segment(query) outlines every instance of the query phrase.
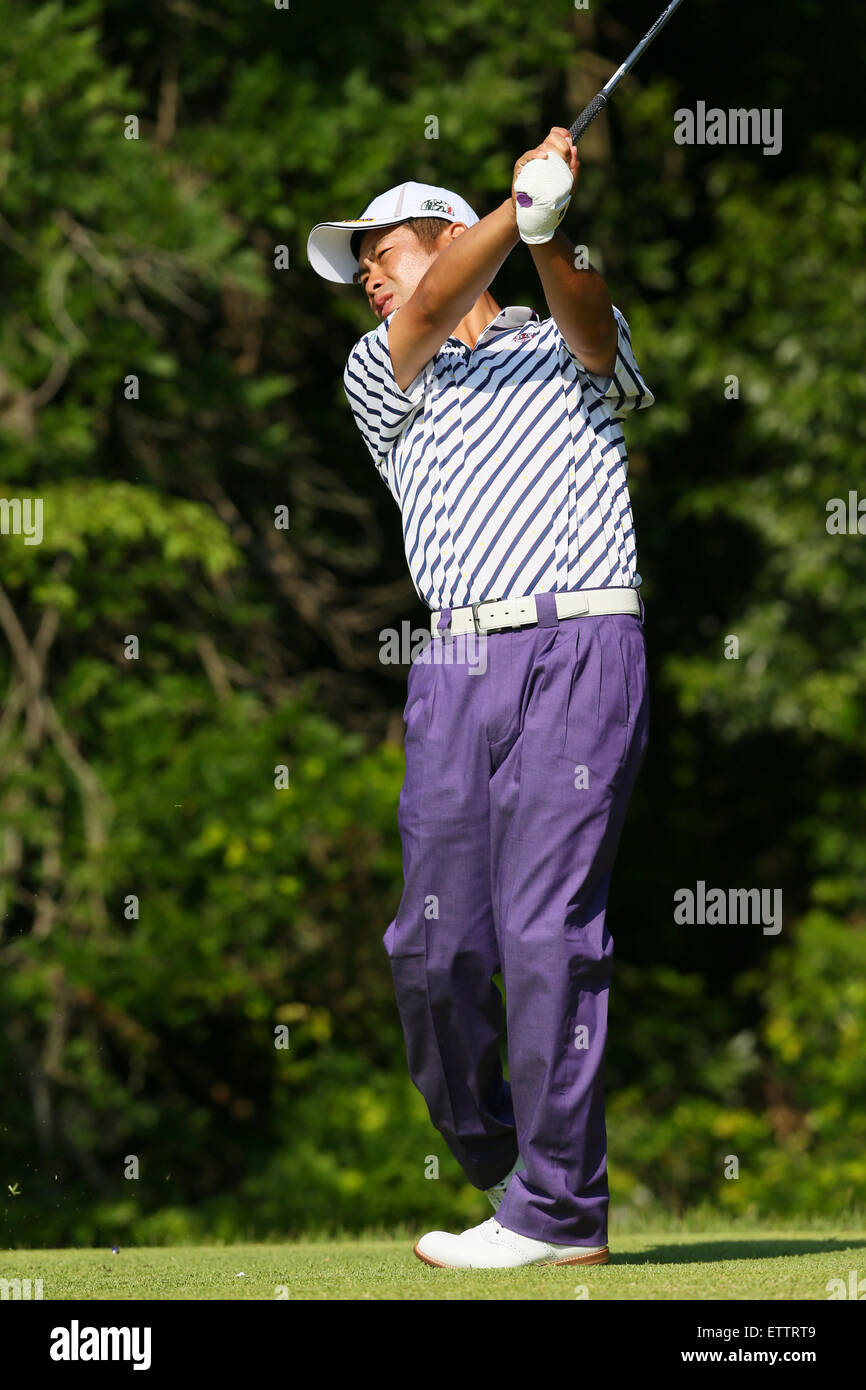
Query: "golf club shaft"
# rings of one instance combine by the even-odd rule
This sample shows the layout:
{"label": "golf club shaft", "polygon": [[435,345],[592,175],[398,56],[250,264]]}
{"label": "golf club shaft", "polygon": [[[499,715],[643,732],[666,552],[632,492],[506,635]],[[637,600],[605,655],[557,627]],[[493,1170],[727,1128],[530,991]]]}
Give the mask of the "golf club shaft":
{"label": "golf club shaft", "polygon": [[661,14],[649,31],[605,85],[593,98],[570,128],[571,139],[576,143],[581,137],[592,122],[605,107],[610,96],[621,81],[633,67],[682,2],[682,0],[672,0],[665,11]]}

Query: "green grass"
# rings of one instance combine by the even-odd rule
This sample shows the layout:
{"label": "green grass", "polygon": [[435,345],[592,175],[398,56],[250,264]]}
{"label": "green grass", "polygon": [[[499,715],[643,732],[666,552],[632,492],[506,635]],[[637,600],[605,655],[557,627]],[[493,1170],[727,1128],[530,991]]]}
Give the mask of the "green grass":
{"label": "green grass", "polygon": [[42,1278],[45,1300],[155,1299],[274,1300],[278,1286],[285,1286],[289,1299],[341,1300],[380,1299],[423,1300],[573,1300],[577,1298],[624,1300],[828,1300],[827,1280],[839,1278],[847,1285],[851,1269],[866,1277],[866,1231],[863,1224],[835,1228],[827,1221],[745,1223],[706,1219],[702,1230],[685,1229],[692,1221],[670,1221],[653,1229],[611,1235],[611,1264],[594,1267],[542,1267],[508,1271],[448,1271],[424,1266],[411,1252],[417,1234],[348,1236],[327,1240],[300,1240],[286,1243],[123,1248],[115,1256],[108,1248],[0,1251],[0,1278]]}

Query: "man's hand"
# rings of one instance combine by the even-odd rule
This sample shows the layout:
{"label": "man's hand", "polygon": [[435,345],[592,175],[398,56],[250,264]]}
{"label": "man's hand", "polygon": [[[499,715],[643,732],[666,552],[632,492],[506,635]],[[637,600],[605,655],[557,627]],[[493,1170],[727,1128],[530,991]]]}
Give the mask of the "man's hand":
{"label": "man's hand", "polygon": [[514,183],[526,163],[533,159],[542,158],[551,153],[559,156],[563,159],[572,175],[572,194],[576,186],[579,164],[576,148],[567,129],[560,127],[553,127],[540,145],[532,150],[525,152],[515,164],[513,174],[511,194],[512,204],[516,212],[516,198]]}

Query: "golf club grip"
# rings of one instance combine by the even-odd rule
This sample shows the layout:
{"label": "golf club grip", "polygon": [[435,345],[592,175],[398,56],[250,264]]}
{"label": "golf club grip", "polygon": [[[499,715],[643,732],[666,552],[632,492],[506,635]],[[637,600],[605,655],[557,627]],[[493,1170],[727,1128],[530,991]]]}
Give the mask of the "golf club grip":
{"label": "golf club grip", "polygon": [[570,128],[571,139],[576,143],[582,136],[588,127],[607,105],[607,98],[603,92],[599,92],[590,102]]}

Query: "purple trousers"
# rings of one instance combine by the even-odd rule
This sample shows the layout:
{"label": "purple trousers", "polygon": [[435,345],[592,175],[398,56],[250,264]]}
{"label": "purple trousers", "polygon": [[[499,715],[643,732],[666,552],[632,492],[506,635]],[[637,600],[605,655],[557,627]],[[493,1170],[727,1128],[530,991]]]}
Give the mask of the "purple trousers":
{"label": "purple trousers", "polygon": [[[406,769],[398,813],[405,885],[396,915],[385,935],[412,1080],[427,1102],[432,1122],[473,1184],[483,1190],[505,1177],[520,1151],[527,1170],[514,1176],[497,1214],[502,1225],[522,1235],[555,1243],[595,1246],[607,1244],[608,1190],[604,1101],[604,1059],[613,941],[605,919],[610,878],[630,797],[648,742],[649,703],[643,618],[622,613],[557,619],[553,594],[538,597],[539,625],[472,638],[436,636],[410,669],[404,718]],[[502,973],[509,1080],[504,1079],[500,1058],[503,1000],[492,975]]]}

